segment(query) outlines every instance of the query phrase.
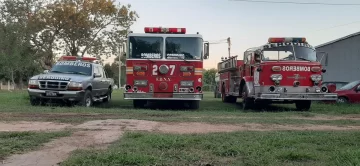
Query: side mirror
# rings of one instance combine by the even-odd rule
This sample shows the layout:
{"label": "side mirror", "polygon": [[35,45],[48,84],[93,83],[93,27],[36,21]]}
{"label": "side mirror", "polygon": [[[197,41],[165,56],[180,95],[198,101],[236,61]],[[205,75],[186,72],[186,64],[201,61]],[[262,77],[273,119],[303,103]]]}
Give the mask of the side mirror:
{"label": "side mirror", "polygon": [[94,78],[96,78],[101,77],[101,74],[94,73]]}
{"label": "side mirror", "polygon": [[44,70],[43,73],[45,74],[49,73],[49,70]]}
{"label": "side mirror", "polygon": [[204,45],[204,59],[208,59],[209,57],[209,42],[205,42]]}
{"label": "side mirror", "polygon": [[355,90],[356,92],[360,91],[360,85],[358,85]]}

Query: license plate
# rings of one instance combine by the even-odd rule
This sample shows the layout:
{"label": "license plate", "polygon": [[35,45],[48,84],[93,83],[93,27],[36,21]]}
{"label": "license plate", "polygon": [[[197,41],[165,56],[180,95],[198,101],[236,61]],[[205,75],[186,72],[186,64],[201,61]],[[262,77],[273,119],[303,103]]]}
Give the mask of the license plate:
{"label": "license plate", "polygon": [[46,92],[46,96],[57,96],[57,92]]}

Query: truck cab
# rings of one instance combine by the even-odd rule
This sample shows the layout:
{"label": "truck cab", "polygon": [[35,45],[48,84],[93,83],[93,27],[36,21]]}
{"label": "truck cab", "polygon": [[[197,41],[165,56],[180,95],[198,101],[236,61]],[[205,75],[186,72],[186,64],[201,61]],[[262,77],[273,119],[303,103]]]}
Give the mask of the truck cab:
{"label": "truck cab", "polygon": [[129,100],[133,100],[134,107],[139,108],[143,108],[148,102],[159,101],[181,101],[187,104],[192,109],[197,109],[199,106],[199,101],[203,99],[202,84],[203,60],[209,58],[209,44],[203,41],[202,35],[198,34],[186,34],[186,28],[181,28],[144,27],[145,33],[130,33],[128,36],[126,64],[126,84],[125,88],[124,99]]}
{"label": "truck cab", "polygon": [[93,102],[103,101],[101,102],[108,102],[111,98],[112,91],[114,83],[114,79],[107,78],[106,73],[101,65],[95,62],[97,58],[87,57],[62,56],[50,70],[46,70],[43,74],[36,75],[31,78],[28,83],[28,92],[31,105],[45,104],[51,101],[63,101],[71,105],[75,103],[87,107],[93,106]]}
{"label": "truck cab", "polygon": [[317,60],[319,55],[317,55],[315,48],[308,44],[305,38],[269,38],[268,43],[262,46],[249,49],[244,52],[243,64],[238,71],[240,78],[229,84],[237,87],[238,83],[239,90],[238,94],[243,100],[243,109],[249,109],[256,105],[261,105],[265,103],[295,103],[297,109],[302,110],[309,110],[311,105],[311,101],[336,101],[338,96],[334,93],[328,93],[328,88],[321,85],[322,77],[322,73],[326,71]]}

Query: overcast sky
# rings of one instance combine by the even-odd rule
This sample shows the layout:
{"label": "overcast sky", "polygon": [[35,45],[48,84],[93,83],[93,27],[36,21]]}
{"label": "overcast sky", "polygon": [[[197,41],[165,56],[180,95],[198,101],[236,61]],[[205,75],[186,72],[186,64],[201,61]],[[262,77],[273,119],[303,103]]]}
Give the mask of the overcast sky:
{"label": "overcast sky", "polygon": [[[178,27],[183,27],[187,28],[187,33],[194,33],[198,32],[203,35],[204,40],[212,42],[224,39],[230,37],[232,42],[231,55],[242,55],[247,48],[259,46],[266,43],[268,38],[272,36],[278,37],[287,36],[306,37],[309,43],[314,46],[360,31],[360,6],[343,6],[309,5],[257,3],[223,0],[116,0],[123,4],[131,4],[133,9],[137,11],[140,17],[136,23],[132,26],[132,31],[143,33],[144,27],[149,26]],[[227,44],[222,44],[210,45],[210,59],[205,60],[204,67],[209,68],[215,67],[220,58],[228,55]],[[286,1],[307,2],[340,3],[360,3],[360,0],[287,0]],[[285,0],[268,0],[271,1],[285,1]]]}

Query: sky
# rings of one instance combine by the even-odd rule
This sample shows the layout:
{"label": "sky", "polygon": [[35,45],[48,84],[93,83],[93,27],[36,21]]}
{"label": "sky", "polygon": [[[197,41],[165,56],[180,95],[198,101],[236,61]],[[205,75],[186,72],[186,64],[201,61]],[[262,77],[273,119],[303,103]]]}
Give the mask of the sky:
{"label": "sky", "polygon": [[[186,28],[188,34],[194,34],[198,31],[203,37],[204,41],[215,42],[231,37],[231,56],[239,55],[242,60],[243,53],[246,49],[266,44],[269,37],[305,37],[309,43],[314,46],[360,31],[360,6],[346,6],[312,5],[286,4],[263,3],[243,2],[233,0],[115,0],[123,4],[131,4],[133,10],[137,11],[140,17],[131,28],[136,33],[144,33],[144,27],[182,27]],[[228,57],[228,46],[225,42],[220,44],[210,44],[210,58],[204,61],[204,69],[216,68],[218,62],[224,57]],[[360,4],[360,0],[267,0],[271,1],[313,2],[326,3],[345,3]]]}

